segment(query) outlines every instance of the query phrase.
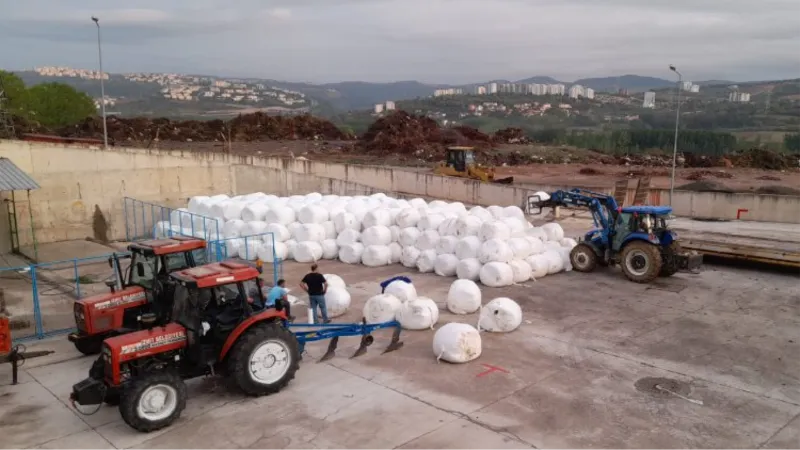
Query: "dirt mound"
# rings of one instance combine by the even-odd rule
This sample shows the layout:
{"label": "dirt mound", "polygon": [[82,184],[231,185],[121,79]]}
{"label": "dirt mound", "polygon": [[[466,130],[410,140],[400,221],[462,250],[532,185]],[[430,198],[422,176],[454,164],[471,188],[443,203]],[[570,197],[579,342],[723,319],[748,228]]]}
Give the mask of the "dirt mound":
{"label": "dirt mound", "polygon": [[[349,140],[355,138],[340,130],[333,123],[309,115],[293,116],[275,116],[259,112],[251,114],[240,115],[228,121],[219,120],[201,121],[190,120],[184,121],[175,121],[164,118],[123,118],[112,116],[107,118],[107,124],[109,141],[118,144],[149,145],[153,141],[201,142],[284,140]],[[50,131],[63,137],[103,139],[103,123],[101,117],[92,117],[72,126]]]}
{"label": "dirt mound", "polygon": [[527,144],[531,142],[527,137],[522,129],[518,128],[507,128],[496,131],[491,138],[495,143],[502,144]]}
{"label": "dirt mound", "polygon": [[697,171],[694,171],[686,175],[682,178],[689,180],[697,181],[706,179],[711,178],[717,178],[728,179],[733,178],[733,175],[727,172],[719,170],[711,171],[713,170],[701,170]]}
{"label": "dirt mound", "polygon": [[728,158],[735,167],[744,167],[767,170],[785,170],[800,167],[800,155],[792,155],[780,153],[765,149],[753,148],[748,150],[737,152],[728,156]]}
{"label": "dirt mound", "polygon": [[790,195],[795,196],[800,195],[800,190],[793,188],[785,186],[764,186],[757,188],[754,192],[758,194],[786,195]]}
{"label": "dirt mound", "polygon": [[585,167],[580,169],[578,173],[584,175],[599,175],[604,173],[596,169],[589,167]]}
{"label": "dirt mound", "polygon": [[700,192],[718,192],[731,193],[735,191],[725,186],[720,183],[712,181],[697,181],[675,188],[681,190]]}

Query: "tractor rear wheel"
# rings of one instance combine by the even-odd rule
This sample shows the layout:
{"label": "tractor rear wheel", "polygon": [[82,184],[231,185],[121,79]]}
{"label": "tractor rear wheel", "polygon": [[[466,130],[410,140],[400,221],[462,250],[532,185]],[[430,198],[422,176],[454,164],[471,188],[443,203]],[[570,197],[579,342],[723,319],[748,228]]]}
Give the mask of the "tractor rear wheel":
{"label": "tractor rear wheel", "polygon": [[667,246],[661,248],[662,259],[662,267],[658,276],[665,277],[669,277],[677,273],[680,269],[678,261],[675,256],[681,253],[682,249],[679,243],[674,241]]}
{"label": "tractor rear wheel", "polygon": [[252,396],[261,396],[278,392],[292,380],[299,367],[299,361],[300,357],[297,339],[289,330],[277,323],[258,325],[248,331],[239,340],[233,349],[229,359],[229,371],[236,385],[245,393]]}
{"label": "tractor rear wheel", "polygon": [[147,432],[154,431],[168,426],[178,419],[186,404],[187,393],[185,384],[177,374],[168,371],[147,373],[132,381],[123,390],[120,397],[119,411],[124,421],[130,426],[138,431]]}
{"label": "tractor rear wheel", "polygon": [[662,261],[660,249],[657,246],[644,241],[633,241],[626,245],[621,254],[621,266],[624,274],[630,280],[639,283],[649,283],[659,276],[662,266]]}
{"label": "tractor rear wheel", "polygon": [[570,261],[574,270],[580,272],[588,273],[594,271],[598,263],[598,257],[592,247],[585,243],[581,243],[573,248],[570,254]]}

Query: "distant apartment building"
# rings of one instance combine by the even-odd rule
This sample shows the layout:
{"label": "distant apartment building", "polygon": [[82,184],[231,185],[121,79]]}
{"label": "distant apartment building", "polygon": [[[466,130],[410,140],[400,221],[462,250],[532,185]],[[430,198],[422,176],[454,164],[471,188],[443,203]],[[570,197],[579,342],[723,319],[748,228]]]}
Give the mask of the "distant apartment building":
{"label": "distant apartment building", "polygon": [[394,101],[386,101],[385,104],[385,110],[388,111],[392,111],[396,109],[396,105]]}
{"label": "distant apartment building", "polygon": [[563,84],[549,84],[547,90],[549,95],[565,95],[566,91],[566,86]]}
{"label": "distant apartment building", "polygon": [[681,84],[681,90],[688,92],[697,93],[698,93],[700,88],[699,85],[692,83],[694,82],[688,81],[683,81]]}
{"label": "distant apartment building", "polygon": [[699,93],[700,87],[699,85],[695,84],[694,83],[691,87],[690,92],[695,93]]}
{"label": "distant apartment building", "polygon": [[462,89],[458,88],[449,88],[445,89],[438,89],[434,91],[434,97],[445,96],[459,95],[463,94],[463,93]]}
{"label": "distant apartment building", "polygon": [[498,92],[498,84],[495,82],[488,84],[488,90],[489,94],[497,94]]}
{"label": "distant apartment building", "polygon": [[374,112],[375,114],[379,114],[383,113],[384,109],[384,104],[375,104],[374,107]]}
{"label": "distant apartment building", "polygon": [[731,92],[729,95],[729,101],[734,102],[738,102],[745,103],[750,101],[750,99],[751,95],[749,93],[741,92]]}
{"label": "distant apartment building", "polygon": [[655,108],[655,92],[650,91],[645,93],[642,107],[644,108],[648,108],[650,109]]}
{"label": "distant apartment building", "polygon": [[486,95],[487,93],[487,88],[484,86],[477,86],[476,90],[476,94],[479,95]]}
{"label": "distant apartment building", "polygon": [[593,89],[589,88],[585,88],[585,97],[588,99],[594,99],[595,97],[595,92]]}
{"label": "distant apartment building", "polygon": [[215,82],[214,80],[213,86],[221,88],[226,88],[231,86],[231,83],[227,81],[221,80],[216,80]]}
{"label": "distant apartment building", "polygon": [[569,92],[569,97],[575,99],[586,96],[585,95],[585,88],[581,85],[574,85],[570,87]]}

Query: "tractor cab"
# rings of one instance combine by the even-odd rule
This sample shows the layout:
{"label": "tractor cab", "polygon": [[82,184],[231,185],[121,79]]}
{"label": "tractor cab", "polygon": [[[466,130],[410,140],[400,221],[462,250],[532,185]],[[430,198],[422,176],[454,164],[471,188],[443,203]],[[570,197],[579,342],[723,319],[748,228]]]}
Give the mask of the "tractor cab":
{"label": "tractor cab", "polygon": [[615,243],[621,245],[632,235],[637,235],[645,238],[649,241],[663,245],[669,245],[674,239],[673,233],[669,230],[666,220],[672,212],[672,208],[667,206],[627,206],[619,209],[615,217]]}
{"label": "tractor cab", "polygon": [[473,147],[450,147],[447,149],[446,162],[446,166],[454,169],[458,172],[466,172],[469,167],[475,164],[474,150]]}
{"label": "tractor cab", "polygon": [[[206,263],[206,242],[201,239],[177,236],[171,238],[145,241],[130,244],[128,248],[130,256],[113,255],[108,262],[113,268],[117,259],[116,267],[123,287],[134,286],[139,286],[147,290],[153,290],[155,280],[167,281],[170,273],[188,268],[200,266]],[[118,260],[130,257],[131,262],[124,277]]]}

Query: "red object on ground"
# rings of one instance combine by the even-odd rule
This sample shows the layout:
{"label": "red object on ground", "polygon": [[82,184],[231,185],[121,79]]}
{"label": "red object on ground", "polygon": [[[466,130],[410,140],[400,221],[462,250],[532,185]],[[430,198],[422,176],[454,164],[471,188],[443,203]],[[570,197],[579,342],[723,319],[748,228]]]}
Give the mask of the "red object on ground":
{"label": "red object on ground", "polygon": [[481,365],[489,369],[476,375],[477,377],[481,377],[493,372],[498,372],[509,373],[508,371],[502,368],[495,366],[487,364],[483,364]]}
{"label": "red object on ground", "polygon": [[737,210],[737,217],[736,215],[737,220],[739,220],[741,215],[741,213],[746,213],[750,211],[747,209],[741,208]]}

